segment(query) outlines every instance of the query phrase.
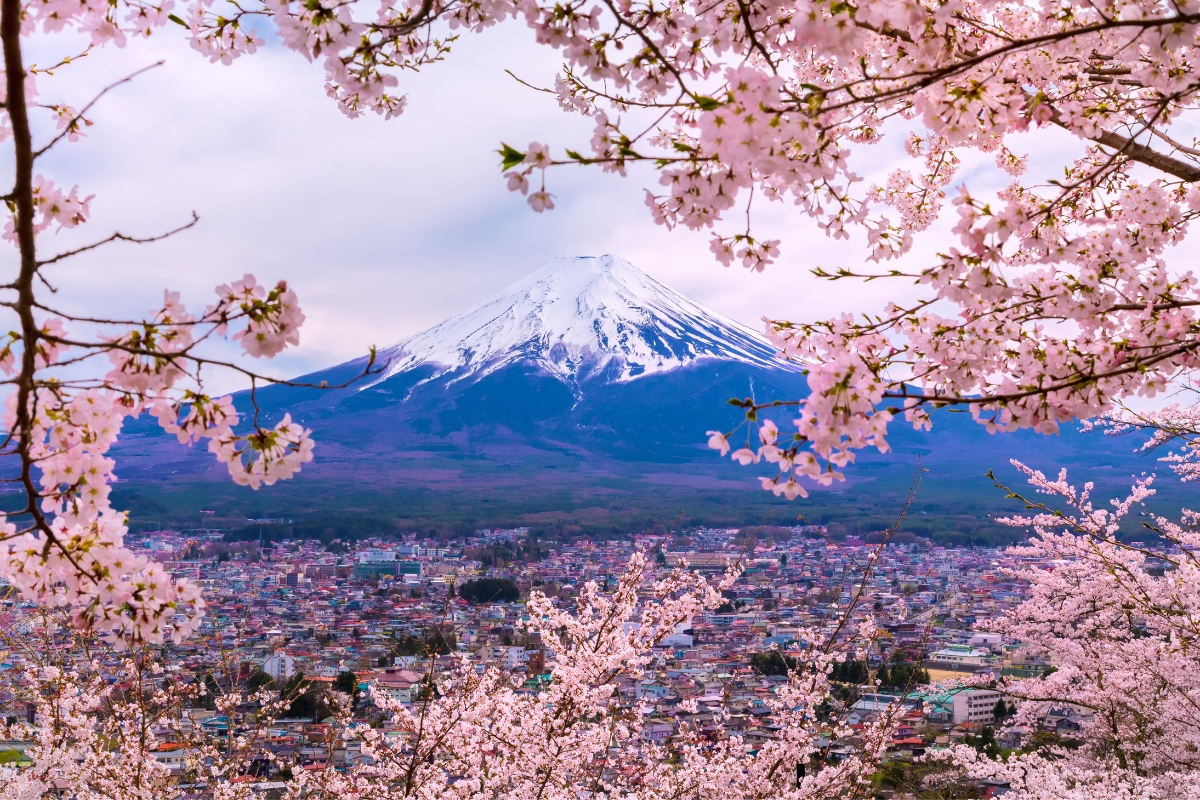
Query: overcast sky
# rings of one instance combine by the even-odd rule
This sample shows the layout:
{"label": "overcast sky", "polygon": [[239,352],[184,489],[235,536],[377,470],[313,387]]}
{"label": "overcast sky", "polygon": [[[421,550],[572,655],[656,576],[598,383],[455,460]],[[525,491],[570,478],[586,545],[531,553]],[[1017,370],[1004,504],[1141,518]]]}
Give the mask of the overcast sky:
{"label": "overcast sky", "polygon": [[[401,79],[410,107],[398,120],[346,119],[324,94],[322,69],[274,45],[229,67],[210,64],[172,30],[121,50],[109,48],[44,85],[42,100],[81,105],[96,88],[162,57],[165,65],[110,93],[90,116],[96,122],[83,142],[59,147],[44,167],[49,178],[96,196],[91,223],[40,246],[65,246],[103,236],[112,229],[143,236],[178,225],[194,210],[203,218],[199,226],[165,243],[148,246],[118,245],[53,268],[63,307],[137,316],[160,300],[163,288],[181,289],[191,308],[203,308],[215,284],[251,272],[264,281],[287,279],[295,286],[308,319],[300,349],[271,366],[280,378],[331,365],[415,333],[487,297],[555,256],[618,254],[664,283],[737,320],[760,329],[762,316],[814,319],[839,312],[878,309],[887,297],[912,291],[897,283],[825,284],[808,275],[809,267],[863,266],[862,241],[833,242],[789,207],[777,205],[758,215],[758,233],[783,239],[783,258],[763,275],[719,266],[708,252],[708,233],[666,230],[651,223],[642,195],[654,178],[646,172],[624,179],[582,169],[549,176],[558,209],[539,215],[503,186],[496,151],[501,140],[523,148],[532,139],[585,150],[591,127],[580,116],[561,113],[553,98],[521,86],[503,72],[505,67],[538,84],[549,85],[559,64],[552,51],[534,46],[527,28],[510,23],[481,35],[467,34],[447,62]],[[896,144],[869,150],[857,166],[867,179],[881,180],[901,155]],[[1048,165],[1074,144],[1061,136],[1039,134],[1036,157]],[[1004,181],[983,156],[958,176],[995,187]],[[42,62],[69,49],[70,41],[57,37],[39,46]],[[911,261],[927,261],[936,241],[927,238]]]}

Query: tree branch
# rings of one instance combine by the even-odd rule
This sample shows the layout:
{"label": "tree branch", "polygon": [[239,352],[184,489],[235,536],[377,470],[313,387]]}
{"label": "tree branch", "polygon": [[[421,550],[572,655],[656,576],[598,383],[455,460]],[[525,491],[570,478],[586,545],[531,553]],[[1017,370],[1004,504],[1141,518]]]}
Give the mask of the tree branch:
{"label": "tree branch", "polygon": [[61,253],[51,258],[38,262],[39,267],[55,263],[59,261],[100,247],[106,244],[116,241],[124,241],[137,244],[151,243],[163,240],[183,231],[191,228],[199,222],[199,216],[193,210],[191,221],[174,229],[161,234],[149,237],[133,237],[116,232],[104,239],[79,248]]}
{"label": "tree branch", "polygon": [[[1099,135],[1084,138],[1113,149],[1130,160],[1141,163],[1190,183],[1200,182],[1200,167],[1169,156],[1137,142],[1132,138],[1110,131],[1102,131]],[[1056,108],[1050,107],[1052,114],[1052,122],[1065,130],[1079,134],[1062,120]]]}
{"label": "tree branch", "polygon": [[65,127],[47,144],[32,154],[33,159],[38,158],[49,150],[70,133],[75,123],[79,121],[101,98],[111,90],[125,83],[129,82],[139,75],[164,64],[163,59],[142,68],[107,86],[103,89],[77,113],[70,119]]}

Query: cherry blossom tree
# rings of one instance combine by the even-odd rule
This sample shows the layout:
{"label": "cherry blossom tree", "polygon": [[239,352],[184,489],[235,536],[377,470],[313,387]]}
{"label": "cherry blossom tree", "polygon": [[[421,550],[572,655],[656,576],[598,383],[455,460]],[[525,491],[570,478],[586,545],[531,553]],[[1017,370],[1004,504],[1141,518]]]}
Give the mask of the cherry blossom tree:
{"label": "cherry blossom tree", "polygon": [[283,281],[273,287],[259,285],[252,275],[216,287],[215,296],[202,312],[190,313],[177,292],[165,291],[162,306],[141,320],[110,319],[103,314],[71,315],[55,307],[55,266],[79,254],[122,243],[148,244],[194,226],[196,216],[172,231],[140,238],[117,231],[71,250],[54,247],[54,234],[86,224],[92,199],[75,186],[65,190],[39,170],[48,152],[80,138],[91,121],[87,116],[103,96],[139,73],[109,86],[80,108],[38,100],[39,85],[50,76],[77,66],[81,54],[65,54],[60,62],[42,68],[28,65],[23,49],[26,39],[71,30],[87,33],[93,48],[147,35],[168,19],[168,8],[137,3],[121,5],[24,4],[18,1],[0,5],[0,41],[4,58],[4,90],[0,136],[12,145],[14,186],[2,196],[9,212],[2,235],[19,256],[12,276],[0,288],[13,325],[0,348],[0,373],[7,388],[0,455],[13,456],[20,467],[12,474],[24,501],[0,514],[0,574],[28,599],[69,610],[78,626],[107,633],[115,643],[158,642],[169,636],[179,639],[195,629],[205,605],[195,586],[185,579],[173,580],[161,567],[125,547],[126,519],[108,500],[115,464],[107,455],[126,418],[148,412],[183,444],[204,439],[235,482],[255,488],[292,476],[313,454],[309,432],[286,417],[270,429],[259,426],[257,416],[242,428],[230,397],[214,398],[204,392],[204,375],[217,368],[246,376],[252,392],[268,378],[238,362],[214,358],[209,343],[223,337],[237,342],[247,357],[268,359],[296,343],[303,318],[295,293]]}
{"label": "cherry blossom tree", "polygon": [[1091,716],[1074,743],[1049,744],[1001,759],[987,759],[968,746],[946,753],[969,777],[1000,780],[1011,785],[1016,798],[1087,797],[1195,798],[1200,721],[1196,692],[1200,663],[1196,645],[1200,624],[1200,527],[1193,511],[1174,522],[1151,512],[1142,517],[1146,537],[1157,536],[1165,547],[1151,548],[1121,540],[1121,529],[1153,496],[1152,477],[1138,481],[1127,496],[1102,507],[1094,505],[1090,483],[1076,489],[1062,472],[1054,479],[1018,463],[1036,494],[1013,493],[1029,510],[1004,522],[1034,531],[1034,537],[1013,551],[1031,565],[1020,573],[1031,585],[1028,599],[995,624],[994,628],[1046,653],[1056,668],[1045,676],[1021,681],[1005,679],[999,687],[1023,702],[1011,724],[1034,726],[1049,709],[1071,707]]}

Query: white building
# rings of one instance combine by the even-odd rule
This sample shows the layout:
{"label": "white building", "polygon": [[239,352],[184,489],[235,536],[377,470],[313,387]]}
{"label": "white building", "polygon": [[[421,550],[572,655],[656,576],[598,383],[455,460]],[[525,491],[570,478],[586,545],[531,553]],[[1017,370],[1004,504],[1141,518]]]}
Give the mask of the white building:
{"label": "white building", "polygon": [[968,643],[971,647],[978,648],[985,648],[1000,649],[1002,646],[1002,637],[1000,633],[980,632],[973,633]]}
{"label": "white building", "polygon": [[692,622],[690,618],[688,621],[677,624],[674,632],[662,640],[662,645],[668,647],[680,647],[689,648],[694,645],[694,637],[692,634]]}
{"label": "white building", "polygon": [[509,646],[505,655],[505,666],[509,669],[515,669],[528,663],[528,654],[524,647],[514,646]]}
{"label": "white building", "polygon": [[998,701],[1007,697],[1002,692],[984,689],[975,689],[957,692],[953,698],[953,724],[957,725],[966,722],[972,722],[984,725],[991,725],[995,723],[994,709]]}
{"label": "white building", "polygon": [[172,743],[163,745],[152,753],[157,762],[168,769],[169,773],[173,776],[179,775],[187,765],[193,754],[191,749]]}
{"label": "white building", "polygon": [[295,674],[295,664],[292,656],[281,653],[276,653],[266,659],[263,665],[263,671],[270,676],[277,683],[287,680]]}
{"label": "white building", "polygon": [[870,712],[883,712],[902,703],[906,706],[913,706],[918,705],[918,701],[908,698],[902,699],[899,695],[872,693],[862,695],[854,704],[851,710]]}
{"label": "white building", "polygon": [[895,710],[917,708],[921,702],[912,698],[903,697],[896,695],[872,693],[862,695],[853,705],[847,718],[847,722],[852,725],[863,722],[880,714],[889,713]]}
{"label": "white building", "polygon": [[986,666],[989,662],[990,652],[986,650],[978,650],[969,645],[951,645],[932,654],[930,661],[970,667]]}
{"label": "white building", "polygon": [[386,668],[381,672],[377,672],[372,675],[370,681],[370,692],[385,694],[398,701],[407,703],[413,700],[413,688],[419,685],[421,676],[416,673],[406,669],[396,668]]}

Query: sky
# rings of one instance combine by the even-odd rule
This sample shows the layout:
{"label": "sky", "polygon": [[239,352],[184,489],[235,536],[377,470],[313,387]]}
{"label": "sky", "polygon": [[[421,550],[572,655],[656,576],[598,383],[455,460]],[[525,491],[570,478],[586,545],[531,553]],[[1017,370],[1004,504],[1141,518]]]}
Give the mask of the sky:
{"label": "sky", "polygon": [[[211,301],[213,286],[251,272],[261,281],[289,280],[307,316],[300,348],[276,359],[267,371],[284,378],[342,362],[413,334],[475,304],[556,256],[616,254],[695,300],[759,330],[764,316],[808,320],[881,308],[888,299],[913,297],[913,287],[897,282],[828,284],[808,274],[816,266],[862,268],[866,249],[861,239],[834,242],[791,207],[775,204],[756,212],[756,234],[782,239],[781,260],[761,274],[718,264],[708,250],[708,232],[669,231],[652,223],[643,198],[655,175],[639,171],[626,178],[573,168],[549,174],[557,209],[538,215],[504,185],[496,151],[502,141],[521,148],[533,140],[585,151],[591,128],[584,118],[562,112],[553,98],[520,85],[505,68],[538,85],[550,85],[560,63],[522,24],[505,24],[481,34],[466,34],[446,62],[400,78],[409,108],[399,119],[345,118],[324,94],[322,69],[274,43],[230,66],[211,64],[172,29],[121,49],[108,47],[42,83],[41,99],[80,106],[101,87],[161,58],[165,64],[110,92],[94,110],[85,140],[56,147],[44,164],[47,178],[95,196],[89,225],[50,238],[40,246],[64,248],[103,237],[113,230],[142,237],[178,226],[194,211],[202,218],[196,227],[161,244],[110,246],[51,268],[60,308],[136,317],[160,302],[164,288],[176,289],[196,311]],[[864,150],[856,165],[866,180],[882,182],[901,157],[901,135],[885,145]],[[1032,163],[1050,167],[1076,144],[1055,133],[1038,133]],[[965,164],[959,178],[997,189],[1004,182],[985,155]],[[923,238],[907,263],[927,262],[953,221],[949,209],[933,235]],[[80,43],[60,35],[34,43],[35,58],[45,64]],[[223,377],[213,389],[238,388]]]}

